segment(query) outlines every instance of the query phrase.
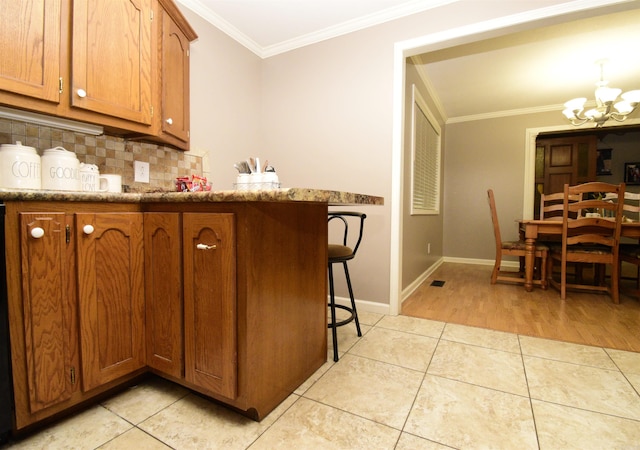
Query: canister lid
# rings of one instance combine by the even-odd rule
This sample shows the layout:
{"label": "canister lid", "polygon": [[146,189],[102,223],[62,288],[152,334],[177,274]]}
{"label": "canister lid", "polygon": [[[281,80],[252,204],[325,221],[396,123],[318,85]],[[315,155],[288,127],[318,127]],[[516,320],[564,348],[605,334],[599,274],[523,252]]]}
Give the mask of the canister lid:
{"label": "canister lid", "polygon": [[80,163],[80,170],[84,172],[96,172],[96,174],[99,170],[99,168],[98,166],[94,164],[84,163]]}
{"label": "canister lid", "polygon": [[20,151],[26,153],[30,153],[37,154],[36,149],[33,147],[21,145],[21,141],[16,141],[16,144],[0,144],[0,151]]}
{"label": "canister lid", "polygon": [[60,146],[57,147],[44,150],[43,155],[43,156],[48,155],[63,157],[65,157],[77,159],[77,157],[75,153],[67,150],[64,148]]}

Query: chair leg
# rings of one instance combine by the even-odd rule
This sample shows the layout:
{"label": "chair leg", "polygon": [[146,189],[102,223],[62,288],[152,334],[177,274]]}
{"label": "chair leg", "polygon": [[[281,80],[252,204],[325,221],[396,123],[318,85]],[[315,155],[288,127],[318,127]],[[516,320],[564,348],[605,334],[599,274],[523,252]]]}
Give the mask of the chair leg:
{"label": "chair leg", "polygon": [[614,304],[619,304],[619,281],[621,276],[620,271],[621,265],[619,260],[613,262],[612,265],[611,288],[611,294]]}
{"label": "chair leg", "polygon": [[352,314],[353,314],[357,330],[357,334],[360,338],[362,336],[355,301],[349,274],[346,260],[345,262],[344,260],[343,265],[346,279],[352,307]]}
{"label": "chair leg", "polygon": [[501,259],[500,255],[496,255],[495,263],[494,266],[491,277],[491,284],[496,284],[500,268],[501,260]]}
{"label": "chair leg", "polygon": [[338,349],[337,334],[336,319],[334,286],[332,264],[328,264],[329,280],[330,296],[330,300],[329,304],[331,313],[331,322],[329,325],[332,331],[332,337],[334,358],[334,362],[338,362]]}
{"label": "chair leg", "polygon": [[543,253],[541,259],[541,269],[540,273],[541,285],[543,290],[546,290],[548,286],[546,277],[547,275],[547,261],[548,257],[547,255]]}
{"label": "chair leg", "polygon": [[561,261],[561,289],[560,291],[561,295],[561,299],[566,299],[566,288],[567,280],[566,261],[563,265]]}
{"label": "chair leg", "polygon": [[606,284],[606,265],[604,264],[595,264],[594,271],[594,284],[598,286],[605,286]]}

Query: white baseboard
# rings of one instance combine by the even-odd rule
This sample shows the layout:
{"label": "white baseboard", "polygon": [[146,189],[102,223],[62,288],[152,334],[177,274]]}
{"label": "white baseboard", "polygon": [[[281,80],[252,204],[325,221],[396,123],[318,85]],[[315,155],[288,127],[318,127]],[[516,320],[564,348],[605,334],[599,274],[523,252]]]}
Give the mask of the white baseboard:
{"label": "white baseboard", "polygon": [[[464,264],[485,265],[492,266],[496,263],[494,259],[486,260],[488,259],[459,258],[455,257],[443,257],[444,262],[450,262]],[[519,262],[514,260],[501,260],[501,267],[519,268]]]}
{"label": "white baseboard", "polygon": [[402,290],[401,297],[401,304],[427,279],[431,274],[445,262],[443,257],[437,261],[418,277],[408,286]]}
{"label": "white baseboard", "polygon": [[[362,300],[355,299],[356,305],[358,312],[362,312],[363,311],[373,313],[389,315],[390,305],[372,301]],[[335,299],[336,304],[351,307],[351,303],[349,298],[336,296]],[[328,299],[329,302],[329,296]]]}

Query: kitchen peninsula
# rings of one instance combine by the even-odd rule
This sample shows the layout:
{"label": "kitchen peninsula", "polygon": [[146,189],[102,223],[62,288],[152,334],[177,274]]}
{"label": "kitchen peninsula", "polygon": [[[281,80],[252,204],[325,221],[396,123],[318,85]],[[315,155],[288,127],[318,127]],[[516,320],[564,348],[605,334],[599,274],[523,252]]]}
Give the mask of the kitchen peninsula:
{"label": "kitchen peninsula", "polygon": [[5,228],[8,296],[15,411],[15,430],[20,430],[86,402],[93,401],[151,372],[215,399],[259,421],[327,361],[326,284],[328,206],[383,205],[383,198],[337,191],[293,188],[257,191],[218,191],[194,193],[160,192],[130,194],[0,190],[0,202],[6,205]]}

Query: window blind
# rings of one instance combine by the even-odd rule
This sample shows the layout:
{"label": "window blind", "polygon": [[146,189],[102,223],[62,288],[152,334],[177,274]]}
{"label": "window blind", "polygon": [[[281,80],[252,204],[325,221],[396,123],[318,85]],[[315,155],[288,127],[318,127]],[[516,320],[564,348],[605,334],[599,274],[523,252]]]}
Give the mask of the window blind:
{"label": "window blind", "polygon": [[412,193],[411,214],[439,214],[440,182],[440,128],[414,85],[413,90],[413,99],[412,166]]}

